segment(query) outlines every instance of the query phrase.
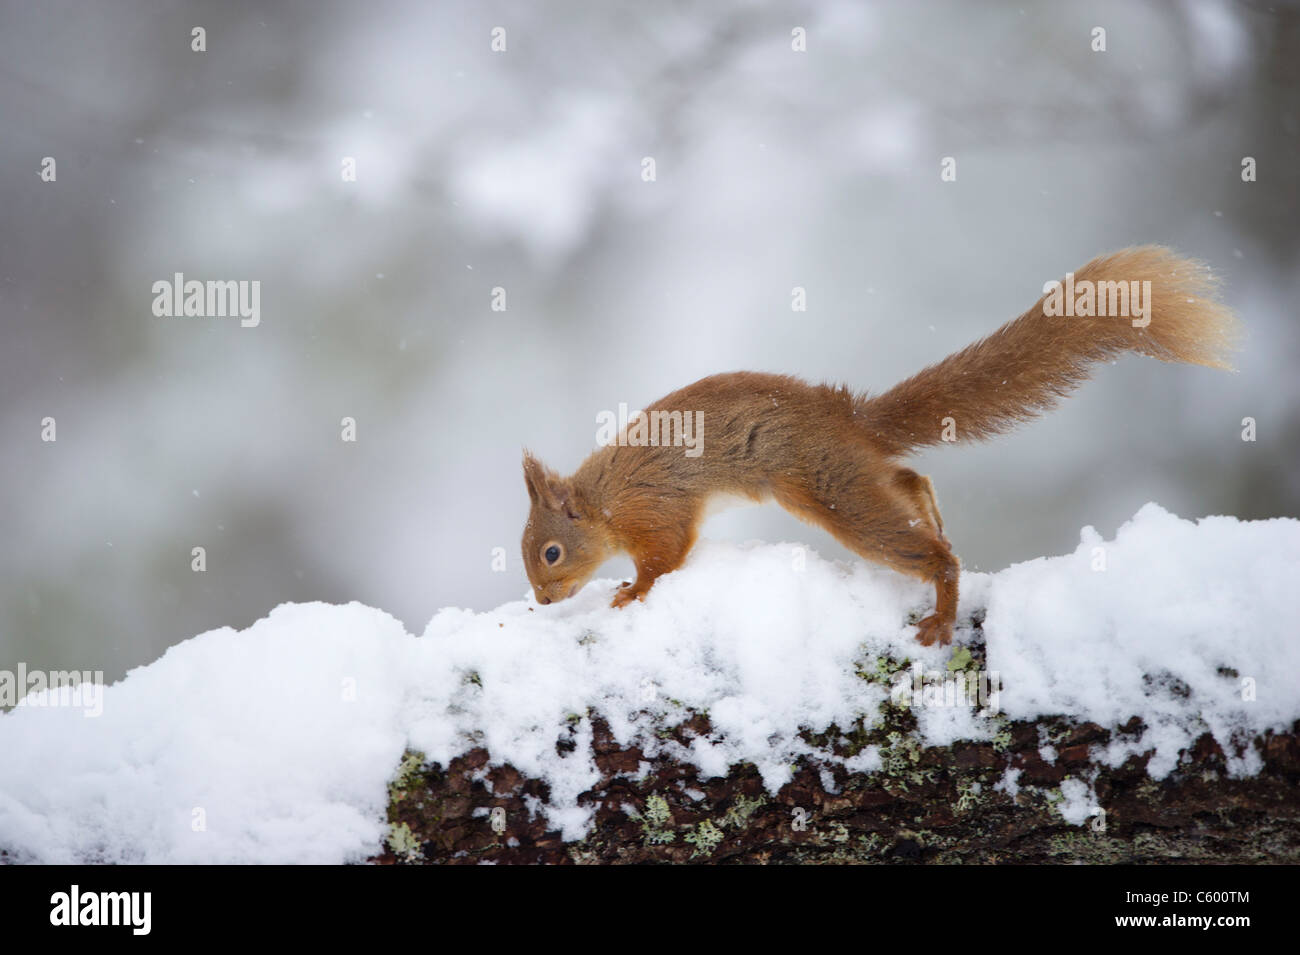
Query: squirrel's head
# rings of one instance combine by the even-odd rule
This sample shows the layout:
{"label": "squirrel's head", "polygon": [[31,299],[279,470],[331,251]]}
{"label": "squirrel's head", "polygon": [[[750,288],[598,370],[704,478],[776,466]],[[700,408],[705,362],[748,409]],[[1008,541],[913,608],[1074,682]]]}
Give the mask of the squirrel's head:
{"label": "squirrel's head", "polygon": [[525,480],[531,503],[530,513],[522,538],[522,552],[525,569],[539,603],[546,604],[570,598],[590,579],[609,555],[599,523],[591,521],[570,479],[562,478],[525,451],[523,466]]}

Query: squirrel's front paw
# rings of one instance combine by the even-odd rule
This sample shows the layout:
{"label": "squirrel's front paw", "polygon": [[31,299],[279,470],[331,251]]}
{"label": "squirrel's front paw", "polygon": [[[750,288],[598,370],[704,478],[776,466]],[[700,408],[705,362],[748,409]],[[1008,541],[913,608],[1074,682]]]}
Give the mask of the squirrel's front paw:
{"label": "squirrel's front paw", "polygon": [[936,613],[922,619],[917,625],[918,629],[917,638],[920,643],[925,646],[933,646],[936,642],[940,645],[948,645],[952,642],[954,620],[942,618]]}
{"label": "squirrel's front paw", "polygon": [[645,591],[636,588],[634,584],[630,582],[624,582],[616,593],[611,604],[611,608],[620,609],[635,600],[643,599]]}

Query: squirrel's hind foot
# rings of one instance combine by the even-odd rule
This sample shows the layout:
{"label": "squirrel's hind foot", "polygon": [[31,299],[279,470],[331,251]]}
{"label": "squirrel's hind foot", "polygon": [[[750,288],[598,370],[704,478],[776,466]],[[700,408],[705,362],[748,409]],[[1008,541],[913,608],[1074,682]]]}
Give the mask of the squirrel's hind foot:
{"label": "squirrel's hind foot", "polygon": [[954,620],[942,617],[938,613],[925,617],[917,623],[917,639],[923,646],[931,646],[937,643],[944,647],[952,642]]}

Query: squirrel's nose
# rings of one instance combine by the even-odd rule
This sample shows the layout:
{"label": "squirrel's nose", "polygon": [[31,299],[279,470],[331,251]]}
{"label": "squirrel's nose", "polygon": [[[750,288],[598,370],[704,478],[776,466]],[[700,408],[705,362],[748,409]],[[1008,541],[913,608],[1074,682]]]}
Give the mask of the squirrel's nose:
{"label": "squirrel's nose", "polygon": [[545,596],[539,595],[538,598],[539,603],[543,604],[543,605],[551,603],[551,598]]}

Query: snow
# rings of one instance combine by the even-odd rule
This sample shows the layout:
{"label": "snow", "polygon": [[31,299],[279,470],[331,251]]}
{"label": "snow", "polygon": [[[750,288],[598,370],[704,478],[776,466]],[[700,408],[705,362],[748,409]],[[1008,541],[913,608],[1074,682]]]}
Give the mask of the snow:
{"label": "snow", "polygon": [[[1139,714],[1149,728],[1140,740],[1110,746],[1107,763],[1116,766],[1132,753],[1156,749],[1148,770],[1159,779],[1176,767],[1179,751],[1208,729],[1226,751],[1233,771],[1248,774],[1258,770],[1258,756],[1251,748],[1238,758],[1229,744],[1271,727],[1286,727],[1300,715],[1300,646],[1286,598],[1300,580],[1300,522],[1290,518],[1246,523],[1229,517],[1209,517],[1193,524],[1149,503],[1107,544],[1091,526],[1082,531],[1080,545],[1072,555],[1017,564],[992,577],[985,621],[988,668],[1001,674],[1003,712],[1013,719],[1031,719],[1054,710],[1112,728]],[[1105,569],[1096,571],[1100,549]]]}
{"label": "snow", "polygon": [[[572,600],[544,607],[523,599],[484,613],[451,608],[439,612],[417,638],[391,616],[361,605],[285,604],[243,632],[223,628],[187,640],[104,691],[97,719],[33,693],[0,721],[0,846],[21,862],[339,862],[364,860],[381,847],[388,783],[408,745],[443,765],[474,746],[551,786],[551,804],[537,807],[568,840],[582,837],[592,814],[577,798],[597,782],[589,711],[599,712],[620,742],[694,763],[708,776],[751,761],[773,791],[790,779],[791,764],[811,750],[798,734],[874,717],[891,688],[856,675],[883,653],[943,676],[954,649],[918,646],[907,618],[930,609],[931,588],[870,564],[828,562],[793,544],[729,545],[705,541],[681,571],[661,578],[645,602],[617,612],[607,606],[616,581],[594,581]],[[999,709],[1012,720],[1062,714],[1115,727],[1139,715],[1149,729],[1096,750],[1105,762],[1153,750],[1149,771],[1158,778],[1175,769],[1180,751],[1207,730],[1225,747],[1234,774],[1259,770],[1254,748],[1233,745],[1300,719],[1300,640],[1295,640],[1288,597],[1300,575],[1300,520],[1182,519],[1148,504],[1108,542],[1086,527],[1075,553],[1017,564],[996,574],[964,574],[959,623],[984,607],[988,669],[1000,673]],[[919,706],[917,730],[927,745],[993,737],[999,716],[964,706]],[[707,711],[714,733],[684,746],[654,731]],[[1087,785],[1067,779],[1062,810],[1080,819],[1093,798]],[[852,772],[881,767],[880,750],[870,747],[844,762]],[[569,734],[573,751],[557,753],[556,739]],[[1015,792],[1018,774],[1008,773],[999,789]]]}
{"label": "snow", "polygon": [[1056,809],[1067,823],[1078,826],[1084,824],[1089,818],[1097,813],[1096,797],[1089,782],[1076,778],[1065,778],[1060,785],[1061,801],[1056,805]]}
{"label": "snow", "polygon": [[1005,770],[1002,779],[992,787],[995,791],[1004,792],[1014,801],[1021,790],[1019,779],[1023,773],[1022,769],[1008,766]]}

